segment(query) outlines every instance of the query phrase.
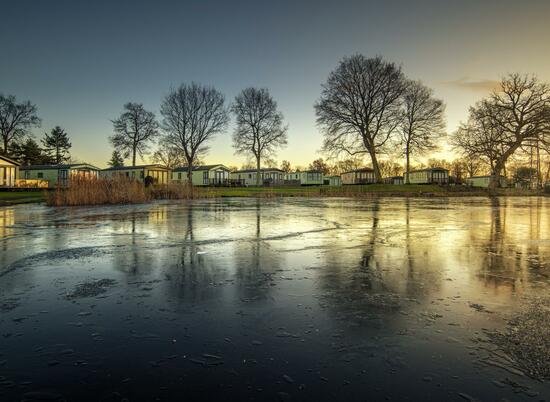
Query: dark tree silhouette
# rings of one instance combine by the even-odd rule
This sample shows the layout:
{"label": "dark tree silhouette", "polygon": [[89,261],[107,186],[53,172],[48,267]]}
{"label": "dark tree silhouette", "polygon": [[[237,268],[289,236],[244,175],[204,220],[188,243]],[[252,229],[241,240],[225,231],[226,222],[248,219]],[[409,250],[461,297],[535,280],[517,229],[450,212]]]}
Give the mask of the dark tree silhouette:
{"label": "dark tree silhouette", "polygon": [[377,156],[394,133],[400,121],[400,102],[406,86],[403,74],[397,65],[384,61],[381,57],[367,58],[360,54],[344,58],[336,69],[330,73],[327,82],[323,85],[320,99],[315,105],[318,125],[324,130],[324,140],[323,149],[330,157],[343,155],[354,156],[369,153],[377,182],[382,182]]}
{"label": "dark tree silhouette", "polygon": [[109,138],[115,149],[119,151],[124,158],[131,157],[132,161],[132,166],[136,166],[136,156],[139,155],[142,159],[144,154],[148,153],[148,149],[151,144],[151,141],[157,137],[159,133],[159,126],[153,113],[144,109],[143,104],[133,103],[129,102],[124,105],[124,110],[118,118],[112,121],[115,134]]}
{"label": "dark tree silhouette", "polygon": [[23,165],[32,165],[48,163],[49,159],[48,155],[44,153],[42,149],[36,141],[32,138],[27,138],[26,141],[20,143],[12,142],[9,150],[14,159]]}
{"label": "dark tree silhouette", "polygon": [[111,159],[108,161],[108,165],[112,167],[119,167],[124,166],[124,159],[119,151],[115,150],[112,153]]}
{"label": "dark tree silhouette", "polygon": [[534,140],[548,143],[550,139],[550,85],[540,82],[534,77],[512,74],[502,79],[500,91],[496,91],[470,109],[469,119],[466,123],[462,123],[451,139],[452,143],[466,156],[482,158],[489,164],[491,170],[490,189],[494,189],[500,185],[500,176],[508,159],[523,145]]}
{"label": "dark tree silhouette", "polygon": [[4,95],[0,93],[0,133],[3,143],[3,153],[8,154],[10,143],[13,141],[19,141],[29,134],[31,129],[40,125],[41,121],[37,115],[37,107],[29,101],[18,103],[14,95]]}
{"label": "dark tree silhouette", "polygon": [[228,111],[224,104],[225,100],[224,95],[213,87],[207,87],[194,83],[181,85],[177,89],[173,89],[164,99],[161,106],[161,113],[163,117],[163,128],[166,133],[165,138],[166,143],[176,148],[184,157],[188,168],[188,185],[192,186],[193,167],[197,160],[208,151],[207,143],[217,134],[225,129],[229,120]]}
{"label": "dark tree silhouette", "polygon": [[400,140],[406,160],[405,177],[405,184],[409,184],[410,160],[411,154],[422,154],[435,149],[439,146],[438,141],[443,137],[445,128],[445,120],[444,116],[445,108],[443,101],[433,97],[433,91],[418,81],[409,81],[403,96],[402,120],[400,126],[400,132],[401,136]]}
{"label": "dark tree silhouette", "polygon": [[51,162],[56,164],[60,164],[66,161],[70,158],[69,150],[72,146],[67,133],[59,126],[52,129],[50,134],[46,133],[44,134],[44,138],[41,140],[44,150],[48,157]]}
{"label": "dark tree silhouette", "polygon": [[277,149],[287,145],[287,127],[283,125],[283,116],[281,112],[277,110],[277,102],[272,98],[267,89],[261,89],[249,87],[243,90],[240,94],[236,96],[234,103],[231,108],[236,117],[237,126],[233,136],[233,146],[238,154],[252,155],[255,159],[256,165],[256,183],[259,187],[261,183],[261,176],[260,172],[262,159],[273,157]]}

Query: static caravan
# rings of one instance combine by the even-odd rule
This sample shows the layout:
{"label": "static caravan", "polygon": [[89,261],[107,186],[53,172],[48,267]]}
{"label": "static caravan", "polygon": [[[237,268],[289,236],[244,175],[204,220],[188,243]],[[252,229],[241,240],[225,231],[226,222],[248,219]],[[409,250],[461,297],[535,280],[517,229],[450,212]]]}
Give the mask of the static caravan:
{"label": "static caravan", "polygon": [[144,182],[151,182],[154,184],[168,184],[170,180],[170,170],[163,166],[156,164],[152,164],[150,165],[128,166],[111,167],[101,170],[100,176],[107,178],[124,177]]}
{"label": "static caravan", "polygon": [[[465,183],[470,186],[473,187],[478,187],[487,188],[489,185],[490,180],[491,176],[473,176],[475,177],[470,177],[465,179]],[[508,182],[505,176],[500,176],[499,183],[499,187],[500,187],[504,188],[508,186]]]}
{"label": "static caravan", "polygon": [[346,185],[363,184],[371,184],[376,182],[375,174],[373,169],[369,168],[362,168],[359,169],[343,173],[341,177],[342,184]]}
{"label": "static caravan", "polygon": [[[409,173],[409,184],[449,184],[449,170],[442,168],[428,168],[426,169],[414,170]],[[403,175],[404,179],[405,184],[406,182],[407,172]]]}
{"label": "static caravan", "polygon": [[70,180],[74,178],[81,178],[88,179],[97,178],[100,170],[98,167],[84,163],[77,163],[73,164],[40,165],[20,166],[20,173],[21,179],[37,181],[47,181],[49,188],[60,186],[63,187],[70,185]]}
{"label": "static caravan", "polygon": [[4,156],[0,156],[0,187],[14,187],[18,178],[19,174],[19,168],[20,164],[14,160]]}
{"label": "static caravan", "polygon": [[339,176],[325,176],[323,180],[323,184],[325,185],[334,186],[341,186],[342,184],[341,177]]}
{"label": "static caravan", "polygon": [[[284,176],[285,174],[283,170],[275,168],[261,168],[260,171],[261,178],[260,179],[261,185],[268,186],[279,185],[284,184]],[[257,185],[256,177],[257,173],[256,169],[245,169],[231,172],[230,177],[232,181],[237,181],[243,185],[248,186],[253,186]]]}
{"label": "static caravan", "polygon": [[[192,168],[192,184],[195,186],[209,186],[207,185],[221,186],[230,185],[230,178],[229,180],[230,169],[222,164],[217,164],[213,165],[208,165],[196,166]],[[172,170],[171,181],[178,183],[187,183],[188,179],[188,167],[179,167]]]}
{"label": "static caravan", "polygon": [[285,184],[308,185],[322,185],[324,177],[323,173],[319,171],[309,170],[310,171],[293,172],[285,174]]}

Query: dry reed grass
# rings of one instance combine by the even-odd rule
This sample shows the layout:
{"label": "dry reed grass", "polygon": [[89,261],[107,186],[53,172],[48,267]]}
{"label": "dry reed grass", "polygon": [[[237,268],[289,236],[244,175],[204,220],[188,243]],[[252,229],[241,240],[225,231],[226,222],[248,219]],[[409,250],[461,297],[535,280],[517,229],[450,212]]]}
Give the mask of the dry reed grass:
{"label": "dry reed grass", "polygon": [[101,178],[93,179],[75,178],[71,179],[70,186],[65,188],[59,187],[54,191],[48,194],[46,204],[52,206],[75,206],[143,203],[154,200],[159,200],[190,199],[200,197],[202,198],[211,196],[208,191],[203,191],[178,184],[156,185],[145,187],[143,183],[135,180],[123,177],[115,178]]}

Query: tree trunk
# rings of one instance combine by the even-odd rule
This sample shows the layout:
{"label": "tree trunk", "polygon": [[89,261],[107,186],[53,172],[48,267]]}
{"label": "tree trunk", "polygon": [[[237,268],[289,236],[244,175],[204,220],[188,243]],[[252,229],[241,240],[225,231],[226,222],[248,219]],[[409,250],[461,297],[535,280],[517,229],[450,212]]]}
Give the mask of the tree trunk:
{"label": "tree trunk", "polygon": [[189,188],[192,188],[193,186],[192,178],[193,174],[192,168],[193,169],[192,163],[188,162],[188,169],[187,174],[188,182],[187,184]]}
{"label": "tree trunk", "polygon": [[134,145],[132,155],[132,166],[136,166],[136,148]]}
{"label": "tree trunk", "polygon": [[379,166],[376,155],[376,153],[374,152],[369,151],[371,158],[372,163],[375,177],[375,182],[377,183],[381,183],[383,182]]}
{"label": "tree trunk", "polygon": [[410,180],[409,176],[410,172],[410,157],[409,146],[407,143],[406,148],[406,167],[405,184],[410,184]]}
{"label": "tree trunk", "polygon": [[500,175],[502,170],[504,166],[504,162],[502,161],[497,161],[491,173],[491,176],[489,182],[488,188],[492,191],[500,187]]}
{"label": "tree trunk", "polygon": [[256,180],[256,184],[257,186],[261,186],[262,185],[261,172],[261,160],[260,156],[257,156],[256,159]]}
{"label": "tree trunk", "polygon": [[9,138],[5,137],[3,139],[4,148],[3,151],[5,155],[8,155],[8,139]]}

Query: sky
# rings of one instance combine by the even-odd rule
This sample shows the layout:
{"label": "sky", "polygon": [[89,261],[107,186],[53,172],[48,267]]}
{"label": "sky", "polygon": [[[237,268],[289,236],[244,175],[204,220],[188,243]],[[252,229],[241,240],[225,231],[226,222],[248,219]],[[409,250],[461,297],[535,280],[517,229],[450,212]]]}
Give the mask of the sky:
{"label": "sky", "polygon": [[[241,89],[251,86],[266,87],[275,98],[289,128],[288,146],[277,153],[277,161],[288,160],[294,165],[305,166],[321,156],[322,132],[316,125],[313,104],[320,97],[321,86],[343,57],[359,53],[368,57],[381,56],[400,65],[408,78],[422,80],[446,103],[447,131],[452,132],[467,115],[469,106],[488,94],[502,76],[512,72],[536,74],[541,80],[550,81],[550,0],[506,0],[312,1],[238,1],[82,1],[0,0],[0,93],[15,95],[19,101],[29,100],[37,105],[42,124],[33,134],[38,138],[58,124],[72,137],[72,158],[105,167],[112,151],[108,138],[113,134],[111,120],[121,113],[124,102],[139,102],[158,116],[162,99],[170,89],[192,81],[217,87],[230,103]],[[231,143],[232,124],[212,141],[205,162],[239,166],[246,162],[246,157],[235,155]],[[453,157],[445,145],[437,157]]]}

